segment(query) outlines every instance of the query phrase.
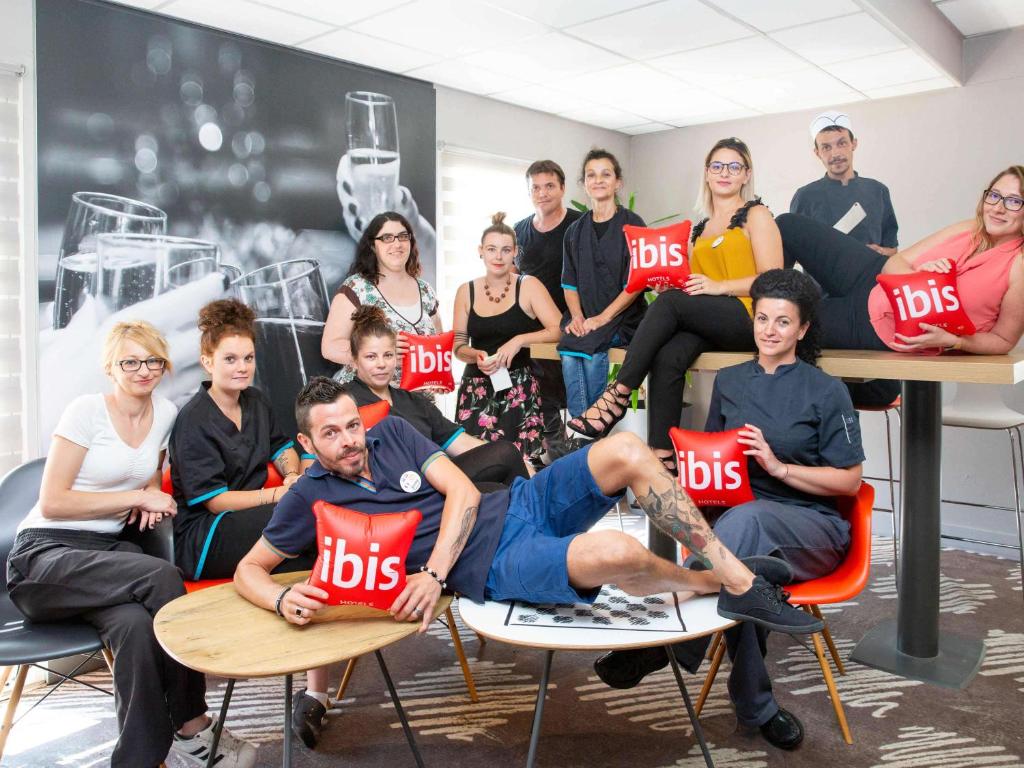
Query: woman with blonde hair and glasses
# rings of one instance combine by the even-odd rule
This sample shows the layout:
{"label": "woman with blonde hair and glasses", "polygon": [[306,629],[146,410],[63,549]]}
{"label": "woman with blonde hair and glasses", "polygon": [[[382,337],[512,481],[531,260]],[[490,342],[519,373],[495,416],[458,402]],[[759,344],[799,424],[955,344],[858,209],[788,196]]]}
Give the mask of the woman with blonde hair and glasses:
{"label": "woman with blonde hair and glasses", "polygon": [[[828,294],[821,307],[824,348],[893,350],[915,352],[942,350],[986,354],[1006,354],[1018,343],[1024,330],[1024,165],[1013,165],[997,174],[980,194],[974,217],[948,226],[888,258],[818,222],[799,215],[783,214],[778,220],[788,265],[798,261]],[[945,272],[956,269],[958,291],[965,310],[977,329],[972,336],[959,336],[922,322],[920,335],[908,336],[896,333],[893,313],[887,297],[875,278],[880,274],[903,274],[918,271]],[[898,383],[893,382],[893,398]]]}
{"label": "woman with blonde hair and glasses", "polygon": [[[177,663],[161,649],[154,636],[153,617],[165,604],[185,593],[181,575],[172,563],[143,554],[138,546],[119,538],[126,527],[152,528],[178,511],[173,498],[161,491],[161,468],[176,410],[170,401],[152,394],[170,367],[167,342],[152,325],[142,321],[116,323],[106,339],[102,367],[114,385],[112,392],[83,395],[70,402],[57,425],[45,465],[38,502],[21,523],[8,562],[8,585],[12,602],[32,621],[54,621],[77,618],[94,626],[114,657],[113,677],[118,736],[111,755],[111,766],[129,768],[158,766],[171,750],[191,765],[205,765],[212,746],[215,721],[207,713],[205,677]],[[216,765],[237,768],[255,765],[255,747],[222,731]]]}
{"label": "woman with blonde hair and glasses", "polygon": [[705,159],[697,206],[703,217],[693,229],[689,253],[691,275],[684,290],[666,290],[652,303],[635,334],[615,380],[581,416],[569,422],[569,427],[586,438],[603,438],[627,412],[630,394],[649,375],[650,445],[670,470],[675,468],[668,430],[679,423],[686,372],[700,354],[706,350],[753,351],[751,285],[759,273],[783,266],[781,239],[771,214],[754,194],[752,157],[743,141],[733,137],[716,141]]}

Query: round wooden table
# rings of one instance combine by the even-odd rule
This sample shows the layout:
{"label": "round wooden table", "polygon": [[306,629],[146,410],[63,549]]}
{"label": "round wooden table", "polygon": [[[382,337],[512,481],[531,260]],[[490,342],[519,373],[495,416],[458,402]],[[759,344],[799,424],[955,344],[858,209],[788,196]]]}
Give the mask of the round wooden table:
{"label": "round wooden table", "polygon": [[[325,609],[320,620],[301,627],[287,622],[272,612],[256,606],[241,597],[230,583],[185,595],[164,606],[154,618],[155,634],[160,644],[170,656],[185,666],[201,672],[227,678],[228,682],[211,756],[215,757],[219,738],[236,680],[283,675],[285,679],[283,765],[287,768],[291,762],[291,700],[292,674],[374,652],[417,765],[424,765],[380,649],[418,632],[419,622],[397,622],[386,612],[360,606],[341,606]],[[282,585],[305,581],[309,571],[272,575],[273,580]],[[450,606],[451,597],[442,597],[435,608],[433,621]]]}
{"label": "round wooden table", "polygon": [[516,601],[473,603],[464,598],[459,601],[459,610],[465,625],[484,637],[514,645],[546,650],[536,703],[527,761],[528,768],[532,768],[535,762],[545,699],[553,656],[556,650],[627,650],[648,647],[664,646],[706,763],[710,768],[713,763],[671,645],[715,633],[738,623],[717,615],[717,595],[679,600],[672,593],[643,597],[630,597],[606,587],[592,607],[586,604],[547,606],[534,606]]}

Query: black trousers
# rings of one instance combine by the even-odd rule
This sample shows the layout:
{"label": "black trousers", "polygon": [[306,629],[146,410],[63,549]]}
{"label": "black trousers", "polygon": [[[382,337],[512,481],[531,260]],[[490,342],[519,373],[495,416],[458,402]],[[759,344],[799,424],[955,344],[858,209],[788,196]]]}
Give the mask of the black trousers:
{"label": "black trousers", "polygon": [[[875,331],[868,316],[867,301],[887,258],[851,237],[808,217],[795,214],[782,214],[775,219],[782,236],[785,263],[788,268],[799,262],[807,274],[816,280],[828,296],[821,303],[820,317],[823,335],[822,342],[824,348],[888,350]],[[847,384],[854,406],[881,406],[890,404],[899,393],[899,381],[877,380],[860,384]]]}
{"label": "black trousers", "polygon": [[561,362],[557,360],[531,360],[531,367],[538,382],[541,399],[541,411],[543,418],[543,437],[548,443],[561,441],[564,437],[564,424],[562,420],[562,410],[566,408],[567,402]]}
{"label": "black trousers", "polygon": [[207,712],[205,676],[173,661],[158,644],[153,629],[153,616],[167,603],[185,593],[180,573],[172,563],[142,553],[137,546],[108,535],[79,531],[33,530],[20,532],[8,560],[8,584],[12,601],[32,621],[55,621],[78,618],[94,626],[114,657],[114,698],[119,734],[110,761],[114,768],[151,768],[166,760],[174,731],[186,722]]}
{"label": "black trousers", "polygon": [[522,455],[511,441],[499,440],[475,447],[453,458],[453,463],[467,475],[474,484],[495,484],[509,488],[516,477],[529,477]]}
{"label": "black trousers", "polygon": [[672,447],[668,434],[669,427],[679,426],[686,372],[701,353],[708,350],[731,351],[754,350],[752,323],[744,305],[738,298],[723,296],[691,296],[680,290],[672,290],[661,294],[649,307],[628,348],[626,357],[616,379],[620,383],[635,390],[649,374],[648,406],[650,415],[650,430],[648,441],[653,448],[666,449]]}
{"label": "black trousers", "polygon": [[[208,534],[205,556],[200,564],[201,552],[198,556],[192,553],[177,558],[180,563],[195,562],[198,573],[186,573],[186,579],[223,579],[232,577],[239,562],[260,538],[277,505],[271,503],[241,510],[235,510],[217,514],[210,513],[214,525],[212,535]],[[312,551],[284,561],[272,572],[278,573],[308,570],[314,566],[317,553]]]}

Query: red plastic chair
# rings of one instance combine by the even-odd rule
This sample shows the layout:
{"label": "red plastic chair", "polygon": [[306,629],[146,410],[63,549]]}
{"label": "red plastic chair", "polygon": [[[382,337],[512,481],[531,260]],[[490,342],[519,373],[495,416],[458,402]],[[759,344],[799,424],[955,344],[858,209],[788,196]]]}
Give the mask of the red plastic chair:
{"label": "red plastic chair", "polygon": [[[850,524],[850,547],[843,561],[830,575],[788,586],[790,604],[803,606],[804,610],[824,620],[819,605],[845,602],[859,594],[868,582],[871,556],[871,532],[872,510],[875,492],[871,485],[863,482],[855,497],[839,497],[839,511]],[[845,669],[826,624],[822,632],[811,634],[814,648],[844,740],[848,745],[853,742],[842,704],[823,648],[822,635],[840,675],[845,675]],[[716,676],[726,649],[723,632],[715,634],[710,652],[711,664],[695,708],[699,715]]]}

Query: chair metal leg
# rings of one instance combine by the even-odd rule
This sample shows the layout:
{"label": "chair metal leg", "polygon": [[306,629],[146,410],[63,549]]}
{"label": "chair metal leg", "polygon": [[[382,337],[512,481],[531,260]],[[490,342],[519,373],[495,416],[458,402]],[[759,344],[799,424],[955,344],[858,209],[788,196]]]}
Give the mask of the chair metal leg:
{"label": "chair metal leg", "polygon": [[342,677],[336,694],[334,698],[340,701],[343,697],[348,685],[357,662],[360,657],[357,656],[349,659]]}
{"label": "chair metal leg", "polygon": [[708,768],[715,768],[713,763],[698,716],[689,697],[680,668],[670,645],[666,645],[665,648],[675,677],[696,737]]}
{"label": "chair metal leg", "polygon": [[18,667],[18,670],[7,707],[5,711],[2,723],[0,726],[0,758],[2,758],[7,739],[12,728],[13,719],[19,702],[21,697],[27,673],[30,665],[23,664]]}
{"label": "chair metal leg", "polygon": [[291,724],[292,708],[292,684],[293,676],[289,674],[284,677],[284,717],[283,740],[282,762],[283,768],[290,768],[291,764],[292,744],[293,737]]}
{"label": "chair metal leg", "polygon": [[711,663],[700,692],[695,708],[697,716],[701,714],[703,707],[710,692],[719,669],[725,654],[726,646],[724,639],[724,633],[720,631],[715,634],[710,654]]}
{"label": "chair metal leg", "polygon": [[527,760],[527,768],[533,768],[535,762],[540,733],[546,694],[550,676],[550,672],[554,651],[549,649],[545,654],[545,660],[539,685]]}
{"label": "chair metal leg", "polygon": [[[834,642],[826,622],[822,632],[832,658],[840,675],[845,675],[845,668]],[[810,606],[812,612],[815,617],[824,622],[824,618],[818,605],[815,604]]]}
{"label": "chair metal leg", "polygon": [[825,680],[826,685],[844,740],[848,745],[852,745],[853,741],[842,704],[832,675],[830,666],[824,654],[820,633],[813,633],[811,637],[814,644],[814,650]]}
{"label": "chair metal leg", "polygon": [[[1024,474],[1024,441],[1021,428],[1017,427],[1013,430],[1016,434],[1017,440],[1017,458],[1020,466],[1014,466],[1013,472],[1014,476],[1014,492],[1019,555],[1019,562],[1021,573],[1022,596],[1024,596],[1024,530],[1022,530],[1022,517],[1021,496],[1018,486],[1020,474]],[[1011,455],[1012,453],[1013,437],[1011,433]]]}
{"label": "chair metal leg", "polygon": [[624,533],[624,526],[622,508],[624,504],[628,505],[628,501],[626,501],[626,497],[624,495],[616,504],[616,509],[620,531]]}
{"label": "chair metal leg", "polygon": [[217,755],[219,744],[235,683],[235,679],[229,679],[222,703],[218,720],[214,727],[212,744],[210,753],[207,760],[207,768],[213,768],[217,761]]}
{"label": "chair metal leg", "polygon": [[479,701],[474,679],[464,650],[451,608],[446,609],[445,614],[449,629],[471,701],[476,704]]}
{"label": "chair metal leg", "polygon": [[420,754],[411,728],[383,658],[381,653],[378,649],[375,654],[402,726],[404,732],[418,768],[424,768],[424,764]]}
{"label": "chair metal leg", "polygon": [[888,481],[892,513],[894,568],[895,581],[898,589],[899,580],[898,576],[899,560],[899,526],[900,522],[899,507],[899,500],[896,494],[895,485],[891,429],[889,411],[884,412],[886,427],[886,433],[888,468]]}

